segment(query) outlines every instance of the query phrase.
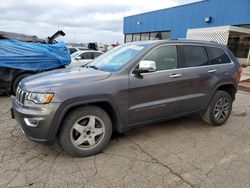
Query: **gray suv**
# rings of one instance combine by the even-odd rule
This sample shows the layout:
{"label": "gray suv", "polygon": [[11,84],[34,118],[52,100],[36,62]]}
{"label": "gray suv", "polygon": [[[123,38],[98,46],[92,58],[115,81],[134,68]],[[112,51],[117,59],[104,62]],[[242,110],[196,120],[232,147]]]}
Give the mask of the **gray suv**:
{"label": "gray suv", "polygon": [[53,144],[58,136],[61,144],[71,155],[79,157],[92,155],[101,151],[108,143],[113,132],[123,132],[135,126],[149,124],[189,115],[200,115],[205,122],[215,126],[223,125],[230,115],[242,69],[240,65],[230,50],[225,46],[212,42],[181,40],[170,40],[166,41],[149,41],[130,43],[117,47],[94,60],[87,67],[69,68],[47,72],[25,78],[19,85],[16,96],[12,104],[12,117],[18,121],[26,135],[30,140],[49,145]]}

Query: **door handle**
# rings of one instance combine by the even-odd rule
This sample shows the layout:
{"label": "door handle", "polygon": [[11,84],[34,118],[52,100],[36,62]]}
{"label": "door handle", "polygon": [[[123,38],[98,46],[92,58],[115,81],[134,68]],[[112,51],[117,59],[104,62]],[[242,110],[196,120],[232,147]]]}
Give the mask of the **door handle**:
{"label": "door handle", "polygon": [[171,77],[169,78],[177,78],[183,76],[180,74],[173,74],[169,76]]}
{"label": "door handle", "polygon": [[217,71],[216,69],[212,69],[208,70],[208,73],[213,73]]}

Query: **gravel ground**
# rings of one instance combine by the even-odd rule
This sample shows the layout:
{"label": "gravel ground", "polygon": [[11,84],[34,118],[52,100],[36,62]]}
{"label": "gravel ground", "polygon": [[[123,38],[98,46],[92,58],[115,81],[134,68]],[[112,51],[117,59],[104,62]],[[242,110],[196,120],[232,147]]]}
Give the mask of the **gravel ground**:
{"label": "gravel ground", "polygon": [[138,128],[128,132],[112,140],[107,148],[101,153],[95,156],[87,158],[73,158],[63,151],[58,143],[52,147],[48,147],[31,142],[22,134],[16,121],[11,119],[9,111],[11,98],[7,97],[0,97],[0,187],[99,187],[126,187],[130,188],[147,187],[151,188],[154,187],[214,187],[223,188],[238,187],[242,188],[250,186],[250,95],[246,93],[238,93],[233,109],[232,115],[225,125],[220,127],[214,127],[204,124],[200,119],[194,118],[186,118],[178,119],[159,124]]}

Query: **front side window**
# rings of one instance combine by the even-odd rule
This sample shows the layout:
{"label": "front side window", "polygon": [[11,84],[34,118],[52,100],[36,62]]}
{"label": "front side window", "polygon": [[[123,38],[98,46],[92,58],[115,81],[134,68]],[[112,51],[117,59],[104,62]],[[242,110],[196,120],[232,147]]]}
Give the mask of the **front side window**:
{"label": "front side window", "polygon": [[156,64],[156,69],[157,71],[164,70],[173,69],[177,68],[177,47],[174,45],[171,45],[167,46],[162,46],[156,49],[147,55],[144,59],[145,60],[150,60],[155,62]]}
{"label": "front side window", "polygon": [[221,64],[230,63],[231,61],[230,59],[224,51],[225,50],[223,50],[219,48],[211,47],[207,47],[208,54],[210,59],[210,63],[215,65],[216,64]]}
{"label": "front side window", "polygon": [[93,53],[91,52],[86,52],[84,53],[83,53],[80,55],[81,59],[93,59]]}
{"label": "front side window", "polygon": [[183,48],[183,49],[185,60],[185,67],[194,67],[199,66],[208,65],[208,59],[207,54],[204,47],[200,46],[187,46],[189,45],[181,47]]}
{"label": "front side window", "polygon": [[99,52],[94,52],[94,59],[101,55],[103,54]]}

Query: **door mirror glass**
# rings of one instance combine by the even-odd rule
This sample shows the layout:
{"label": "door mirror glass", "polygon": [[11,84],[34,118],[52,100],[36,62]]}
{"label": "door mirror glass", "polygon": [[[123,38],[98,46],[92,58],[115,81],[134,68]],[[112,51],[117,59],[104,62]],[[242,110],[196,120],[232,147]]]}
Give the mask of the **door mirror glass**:
{"label": "door mirror glass", "polygon": [[156,65],[155,61],[143,60],[139,63],[138,69],[137,67],[133,72],[134,73],[141,74],[139,73],[144,73],[155,72],[156,70]]}

